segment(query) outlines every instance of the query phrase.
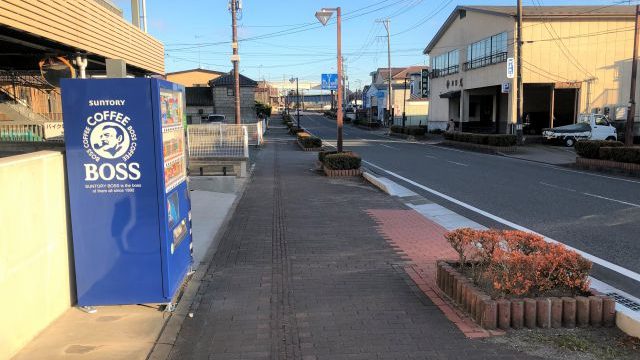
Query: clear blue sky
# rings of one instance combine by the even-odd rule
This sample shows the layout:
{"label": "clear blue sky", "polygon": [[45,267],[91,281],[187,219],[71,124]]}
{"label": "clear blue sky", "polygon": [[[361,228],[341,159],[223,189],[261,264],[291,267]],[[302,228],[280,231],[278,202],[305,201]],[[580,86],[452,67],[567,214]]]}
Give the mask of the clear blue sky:
{"label": "clear blue sky", "polygon": [[[515,1],[493,0],[473,0],[460,2],[445,0],[260,0],[243,0],[242,17],[239,21],[241,73],[256,80],[281,81],[294,76],[311,81],[319,81],[321,73],[335,72],[336,27],[332,22],[323,28],[313,15],[321,8],[341,6],[343,15],[343,55],[352,90],[370,83],[370,72],[387,65],[386,40],[384,26],[375,20],[389,17],[391,22],[392,67],[425,64],[427,59],[421,52],[456,5],[515,5]],[[147,0],[148,31],[165,44],[166,72],[200,67],[227,72],[231,69],[230,57],[231,19],[226,0]],[[545,5],[576,5],[575,1],[548,0],[539,2]],[[612,4],[616,0],[580,0],[581,5]],[[125,16],[130,19],[130,0],[115,0],[125,11]],[[533,0],[523,0],[523,5],[533,5]]]}

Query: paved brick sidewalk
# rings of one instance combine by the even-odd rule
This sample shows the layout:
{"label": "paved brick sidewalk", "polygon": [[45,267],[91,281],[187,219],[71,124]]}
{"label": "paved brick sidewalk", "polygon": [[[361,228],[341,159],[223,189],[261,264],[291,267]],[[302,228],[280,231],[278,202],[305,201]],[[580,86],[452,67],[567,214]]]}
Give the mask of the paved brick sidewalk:
{"label": "paved brick sidewalk", "polygon": [[360,180],[331,180],[312,171],[316,154],[299,151],[294,144],[277,140],[286,137],[282,131],[273,129],[268,143],[258,156],[255,172],[203,281],[192,310],[195,317],[186,319],[171,354],[171,359],[331,359],[526,359],[525,355],[479,340],[470,340],[425,296],[403,269],[411,264],[409,259],[389,244],[377,230],[377,224],[367,211],[407,210],[403,205]]}

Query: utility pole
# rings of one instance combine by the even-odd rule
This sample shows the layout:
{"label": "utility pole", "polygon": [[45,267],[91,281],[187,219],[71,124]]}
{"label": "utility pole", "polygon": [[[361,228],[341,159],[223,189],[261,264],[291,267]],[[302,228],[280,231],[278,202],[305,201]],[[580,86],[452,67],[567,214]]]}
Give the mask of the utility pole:
{"label": "utility pole", "polygon": [[523,144],[522,111],[522,95],[523,91],[522,78],[522,0],[517,0],[517,35],[516,39],[517,47],[517,57],[516,76],[517,80],[516,93],[517,109],[516,128],[517,144]]}
{"label": "utility pole", "polygon": [[342,77],[343,75],[342,60],[341,27],[341,8],[337,6],[336,10],[337,16],[337,62],[338,60],[337,69],[338,72],[337,77],[337,126],[338,127],[337,134],[337,150],[340,154],[343,150],[343,120],[342,97]]}
{"label": "utility pole", "polygon": [[636,83],[637,73],[638,42],[639,32],[639,23],[640,5],[636,5],[635,14],[635,21],[634,42],[633,51],[632,68],[630,90],[629,106],[625,130],[625,145],[629,146],[633,145],[634,126],[636,105],[635,100]]}
{"label": "utility pole", "polygon": [[407,82],[407,77],[405,77],[404,80],[404,98],[403,102],[402,121],[402,127],[405,128],[406,120],[406,100]]}
{"label": "utility pole", "polygon": [[239,9],[239,0],[230,0],[229,6],[231,11],[232,17],[232,48],[233,54],[231,58],[233,63],[234,81],[235,114],[235,124],[241,124],[240,103],[239,68],[238,42],[237,37],[237,12]]}
{"label": "utility pole", "polygon": [[376,22],[380,22],[384,24],[387,33],[388,61],[388,90],[387,103],[388,113],[387,122],[390,123],[393,118],[393,114],[392,103],[393,105],[392,96],[392,81],[391,66],[390,43],[390,22],[389,18],[384,20],[376,20]]}

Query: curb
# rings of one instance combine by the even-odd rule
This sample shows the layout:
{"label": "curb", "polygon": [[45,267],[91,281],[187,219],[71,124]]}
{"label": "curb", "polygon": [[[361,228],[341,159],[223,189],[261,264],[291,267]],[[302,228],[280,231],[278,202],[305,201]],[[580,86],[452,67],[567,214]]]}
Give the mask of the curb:
{"label": "curb", "polygon": [[[182,326],[184,321],[189,314],[192,306],[196,299],[203,277],[205,276],[212,264],[212,260],[215,254],[214,246],[210,246],[200,264],[207,264],[207,266],[200,266],[187,284],[181,299],[177,305],[175,311],[171,313],[146,358],[148,360],[163,360],[168,359]],[[249,175],[239,191],[237,196],[224,219],[221,226],[216,235],[212,244],[220,242],[225,235],[229,227],[231,218],[233,217],[240,201],[243,197],[253,175],[253,167]]]}
{"label": "curb", "polygon": [[362,175],[370,183],[384,192],[389,195],[391,195],[390,189],[389,189],[387,185],[382,182],[374,175],[366,171],[363,171]]}

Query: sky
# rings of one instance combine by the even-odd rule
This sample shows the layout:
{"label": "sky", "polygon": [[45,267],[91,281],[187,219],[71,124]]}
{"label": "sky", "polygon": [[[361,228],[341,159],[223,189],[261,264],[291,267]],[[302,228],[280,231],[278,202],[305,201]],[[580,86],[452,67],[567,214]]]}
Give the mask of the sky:
{"label": "sky", "polygon": [[[323,27],[313,14],[323,7],[342,7],[342,51],[350,88],[354,90],[370,83],[370,72],[387,65],[387,39],[384,25],[376,21],[388,18],[390,22],[391,44],[391,67],[429,64],[422,52],[456,5],[515,5],[515,1],[493,0],[474,0],[458,2],[450,0],[242,0],[242,9],[238,24],[240,72],[253,79],[280,82],[296,76],[302,81],[319,82],[322,73],[336,72],[336,26],[333,20]],[[228,0],[147,0],[148,33],[164,43],[166,72],[200,68],[227,72],[231,70],[231,16],[228,10]],[[523,5],[569,5],[610,5],[620,0],[583,0],[579,1],[523,0]],[[130,20],[130,0],[114,0],[124,10],[126,19]]]}

